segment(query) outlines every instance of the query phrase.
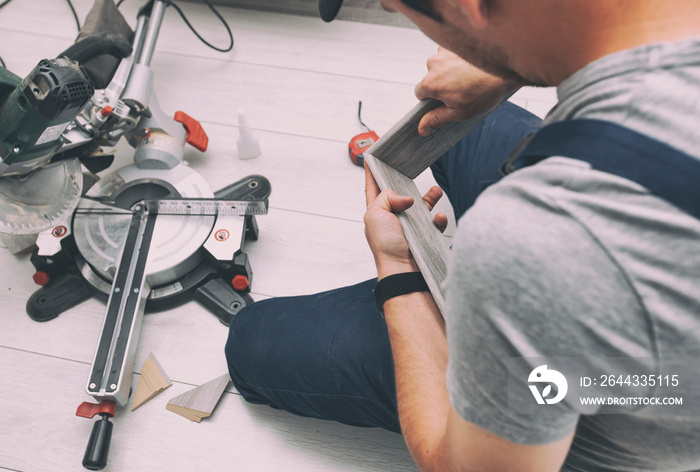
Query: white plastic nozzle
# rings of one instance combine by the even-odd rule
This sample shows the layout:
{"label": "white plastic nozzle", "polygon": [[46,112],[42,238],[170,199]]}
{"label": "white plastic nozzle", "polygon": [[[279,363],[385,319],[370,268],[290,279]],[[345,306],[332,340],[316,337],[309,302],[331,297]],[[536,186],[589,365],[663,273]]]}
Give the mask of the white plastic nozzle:
{"label": "white plastic nozzle", "polygon": [[242,108],[239,112],[239,137],[237,143],[239,158],[244,159],[250,159],[259,156],[261,153],[260,145],[258,140],[253,133],[247,118]]}

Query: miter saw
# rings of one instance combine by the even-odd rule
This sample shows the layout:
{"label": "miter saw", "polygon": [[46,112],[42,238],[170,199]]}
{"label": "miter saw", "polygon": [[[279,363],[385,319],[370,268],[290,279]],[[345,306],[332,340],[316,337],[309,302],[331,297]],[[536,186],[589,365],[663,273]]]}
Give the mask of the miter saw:
{"label": "miter saw", "polygon": [[[185,142],[204,152],[209,140],[198,122],[181,111],[171,118],[160,109],[153,88],[153,73],[149,66],[168,0],[150,1],[139,13],[133,34],[111,0],[96,1],[75,44],[56,59],[42,60],[24,80],[0,68],[0,232],[12,235],[36,235],[36,246],[30,258],[36,269],[34,281],[43,286],[29,300],[26,311],[37,321],[47,321],[95,294],[107,297],[107,312],[85,391],[99,402],[81,404],[76,414],[86,417],[101,416],[94,426],[82,465],[96,471],[106,466],[112,427],[109,418],[129,400],[134,359],[144,310],[166,309],[194,297],[227,325],[239,310],[253,301],[249,294],[253,274],[242,246],[246,239],[257,239],[258,231],[255,216],[266,213],[271,184],[261,175],[248,176],[216,192],[183,159]],[[102,151],[102,146],[114,147],[123,137],[135,150],[132,162],[99,179],[95,174],[111,167],[114,156]]]}

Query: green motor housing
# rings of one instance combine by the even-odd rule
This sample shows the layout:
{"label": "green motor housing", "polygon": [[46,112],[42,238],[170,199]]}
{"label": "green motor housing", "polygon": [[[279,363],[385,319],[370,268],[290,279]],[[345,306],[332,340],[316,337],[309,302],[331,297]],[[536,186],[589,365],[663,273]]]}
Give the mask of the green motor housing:
{"label": "green motor housing", "polygon": [[44,164],[62,145],[61,135],[94,94],[93,84],[78,63],[63,57],[56,59],[43,59],[24,80],[5,69],[0,68],[0,161],[0,173],[21,174],[31,171],[36,165]]}

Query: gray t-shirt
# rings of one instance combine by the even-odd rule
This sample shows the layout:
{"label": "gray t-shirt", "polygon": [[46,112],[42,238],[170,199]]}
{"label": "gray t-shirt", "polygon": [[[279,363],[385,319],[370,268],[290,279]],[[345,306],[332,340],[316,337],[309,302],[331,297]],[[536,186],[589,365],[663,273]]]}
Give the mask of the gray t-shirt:
{"label": "gray t-shirt", "polygon": [[[465,419],[510,441],[527,444],[548,444],[577,431],[562,471],[700,471],[700,416],[619,415],[519,415],[508,411],[508,357],[576,357],[580,356],[643,357],[677,355],[700,358],[700,222],[631,181],[591,169],[588,163],[554,156],[534,166],[513,173],[485,191],[459,221],[447,283],[447,328],[450,357],[447,378],[452,404]],[[640,47],[601,58],[569,77],[558,88],[559,102],[544,122],[586,118],[612,121],[667,143],[700,160],[700,39]]]}

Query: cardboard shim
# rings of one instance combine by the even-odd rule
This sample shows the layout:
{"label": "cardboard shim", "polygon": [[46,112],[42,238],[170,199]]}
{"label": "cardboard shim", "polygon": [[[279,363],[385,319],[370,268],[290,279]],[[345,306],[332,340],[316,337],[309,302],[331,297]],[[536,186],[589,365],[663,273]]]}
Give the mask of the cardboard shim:
{"label": "cardboard shim", "polygon": [[230,381],[229,373],[208,382],[171,399],[166,406],[167,409],[176,413],[192,421],[201,422],[202,419],[210,416]]}
{"label": "cardboard shim", "polygon": [[[467,121],[455,122],[437,130],[425,139],[418,134],[417,127],[420,120],[426,113],[442,105],[442,102],[432,99],[424,99],[416,106],[364,153],[365,161],[381,190],[390,189],[401,195],[414,197],[414,205],[406,211],[397,214],[410,250],[426,282],[441,313],[445,315],[446,302],[443,288],[447,273],[448,246],[439,230],[434,224],[434,220],[413,180],[470,132],[491,113],[485,113]],[[507,95],[501,102],[505,102],[511,95]]]}
{"label": "cardboard shim", "polygon": [[143,365],[132,405],[132,411],[139,407],[153,398],[167,388],[172,385],[172,382],[162,368],[153,354],[151,352]]}

